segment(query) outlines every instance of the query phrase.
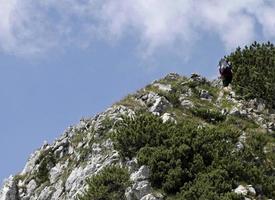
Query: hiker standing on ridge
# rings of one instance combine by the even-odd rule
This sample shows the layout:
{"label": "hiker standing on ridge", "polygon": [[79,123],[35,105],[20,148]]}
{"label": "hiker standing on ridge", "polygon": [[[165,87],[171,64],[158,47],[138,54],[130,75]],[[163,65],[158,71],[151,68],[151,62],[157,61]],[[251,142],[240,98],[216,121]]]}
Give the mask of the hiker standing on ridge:
{"label": "hiker standing on ridge", "polygon": [[227,87],[232,81],[233,76],[232,71],[232,67],[230,62],[229,62],[224,58],[222,58],[219,62],[219,70],[223,84],[224,87]]}

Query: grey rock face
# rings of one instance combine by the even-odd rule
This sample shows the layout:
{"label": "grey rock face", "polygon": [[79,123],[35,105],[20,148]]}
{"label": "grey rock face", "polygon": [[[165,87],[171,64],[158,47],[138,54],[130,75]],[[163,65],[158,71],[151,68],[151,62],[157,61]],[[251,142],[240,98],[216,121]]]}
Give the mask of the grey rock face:
{"label": "grey rock face", "polygon": [[135,182],[131,188],[128,188],[125,195],[127,200],[131,200],[140,199],[151,192],[152,189],[151,188],[149,181],[145,180],[143,181]]}
{"label": "grey rock face", "polygon": [[18,190],[17,186],[16,181],[15,181],[13,176],[10,176],[5,182],[3,187],[1,191],[0,192],[0,200],[19,200],[18,195]]}
{"label": "grey rock face", "polygon": [[27,185],[27,192],[28,194],[32,194],[37,187],[37,184],[35,180],[33,178]]}
{"label": "grey rock face", "polygon": [[131,180],[136,182],[139,181],[149,179],[149,169],[148,167],[143,165],[143,166],[140,167],[139,170],[131,174],[130,178]]}
{"label": "grey rock face", "polygon": [[[103,135],[102,134],[106,135],[113,124],[120,120],[122,115],[133,116],[134,112],[130,109],[124,106],[113,106],[94,118],[81,120],[79,124],[69,127],[60,138],[55,141],[52,145],[46,143],[31,156],[23,170],[20,174],[21,177],[25,177],[17,183],[12,176],[6,182],[0,193],[0,200],[54,200],[63,200],[74,199],[78,193],[81,193],[86,186],[85,179],[103,169],[105,166],[122,162],[121,161],[117,151],[113,150],[113,145],[111,139],[102,139]],[[28,177],[35,177],[43,160],[42,155],[51,158],[50,153],[55,159],[47,161],[48,177],[48,184],[37,183],[35,179],[28,179]],[[78,139],[77,134],[83,138]],[[106,121],[107,118],[110,122]]]}
{"label": "grey rock face", "polygon": [[141,97],[140,99],[145,102],[148,107],[149,107],[149,111],[153,113],[153,114],[160,115],[164,112],[165,109],[171,106],[172,106],[166,98],[157,94],[153,92],[149,92],[149,93]]}
{"label": "grey rock face", "polygon": [[142,200],[140,199],[147,200],[145,199],[152,200],[160,200],[163,198],[158,198],[154,196],[151,192],[152,192],[152,188],[149,182],[149,178],[150,172],[149,168],[146,166],[141,166],[140,168],[133,172],[130,176],[130,178],[133,183],[133,185],[126,190],[125,195],[127,200],[137,200],[135,199]]}

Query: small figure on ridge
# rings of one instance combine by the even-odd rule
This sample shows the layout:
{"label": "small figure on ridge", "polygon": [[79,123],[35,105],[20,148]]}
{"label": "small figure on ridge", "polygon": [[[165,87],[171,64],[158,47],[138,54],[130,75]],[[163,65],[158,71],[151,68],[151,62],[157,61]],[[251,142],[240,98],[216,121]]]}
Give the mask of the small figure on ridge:
{"label": "small figure on ridge", "polygon": [[219,62],[219,70],[223,84],[224,87],[227,87],[232,81],[233,76],[232,71],[232,67],[231,63],[224,58],[222,58]]}

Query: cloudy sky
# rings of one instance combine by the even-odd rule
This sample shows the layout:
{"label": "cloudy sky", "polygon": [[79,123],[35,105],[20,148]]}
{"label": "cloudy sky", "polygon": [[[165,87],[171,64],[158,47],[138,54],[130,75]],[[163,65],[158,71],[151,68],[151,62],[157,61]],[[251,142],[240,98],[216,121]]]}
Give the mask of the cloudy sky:
{"label": "cloudy sky", "polygon": [[195,72],[211,78],[217,75],[216,65],[219,59],[224,55],[229,53],[238,46],[243,46],[254,41],[275,41],[275,1],[270,0],[167,0],[14,0],[0,0],[0,151],[0,181],[11,174],[15,174],[22,169],[30,153],[42,145],[44,140],[50,141],[59,136],[66,127],[77,122],[82,117],[91,116],[103,110],[129,93],[134,91],[169,72],[175,72],[185,75]]}

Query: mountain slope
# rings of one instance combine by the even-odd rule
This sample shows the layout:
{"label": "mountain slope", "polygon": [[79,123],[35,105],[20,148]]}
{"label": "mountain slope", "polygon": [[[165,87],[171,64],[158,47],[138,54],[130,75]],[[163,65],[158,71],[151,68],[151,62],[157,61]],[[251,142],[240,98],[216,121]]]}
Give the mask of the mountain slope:
{"label": "mountain slope", "polygon": [[160,80],[156,81],[112,106],[104,112],[92,118],[82,119],[77,125],[69,127],[62,136],[51,144],[45,144],[31,155],[23,170],[20,174],[10,177],[5,183],[0,194],[0,200],[14,200],[79,199],[125,199],[129,200],[140,199],[144,200],[171,199],[241,199],[245,197],[250,199],[275,198],[275,144],[274,140],[275,130],[275,112],[261,99],[245,100],[230,90],[223,90],[217,80],[211,82],[194,73],[189,79],[172,73]]}

